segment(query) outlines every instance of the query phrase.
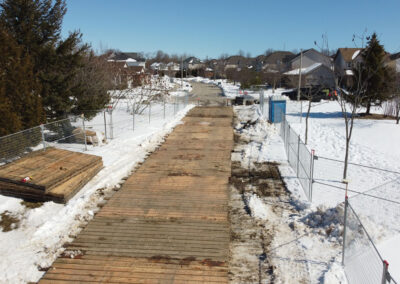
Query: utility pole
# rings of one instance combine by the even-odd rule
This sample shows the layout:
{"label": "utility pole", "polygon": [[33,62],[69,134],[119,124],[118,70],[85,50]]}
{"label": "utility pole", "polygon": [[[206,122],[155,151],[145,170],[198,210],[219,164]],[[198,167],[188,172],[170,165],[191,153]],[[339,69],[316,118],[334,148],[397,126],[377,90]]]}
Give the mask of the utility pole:
{"label": "utility pole", "polygon": [[301,81],[302,65],[302,51],[301,49],[300,56],[300,60],[299,77],[298,90],[297,97],[297,101],[300,102],[300,119],[300,124],[302,121],[302,101],[301,103],[300,101],[301,89],[300,91],[301,85]]}
{"label": "utility pole", "polygon": [[183,56],[181,56],[181,88],[183,88]]}

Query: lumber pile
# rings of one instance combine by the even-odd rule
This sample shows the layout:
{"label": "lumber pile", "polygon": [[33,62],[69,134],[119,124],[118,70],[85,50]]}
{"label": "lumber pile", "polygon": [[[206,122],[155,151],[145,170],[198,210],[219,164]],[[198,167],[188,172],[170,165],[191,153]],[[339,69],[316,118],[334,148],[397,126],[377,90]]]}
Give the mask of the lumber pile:
{"label": "lumber pile", "polygon": [[102,157],[53,148],[48,148],[45,150],[33,152],[25,157],[0,167],[0,194],[27,199],[34,201],[53,201],[59,203],[65,203],[71,198],[89,181],[103,168]]}

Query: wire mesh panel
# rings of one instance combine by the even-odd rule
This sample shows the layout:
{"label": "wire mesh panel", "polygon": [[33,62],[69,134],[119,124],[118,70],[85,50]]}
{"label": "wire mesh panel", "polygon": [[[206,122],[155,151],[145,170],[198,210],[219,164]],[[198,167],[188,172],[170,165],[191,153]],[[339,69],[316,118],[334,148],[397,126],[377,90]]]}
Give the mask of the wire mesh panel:
{"label": "wire mesh panel", "polygon": [[312,187],[311,185],[312,181],[311,173],[312,169],[312,156],[310,152],[307,148],[305,144],[300,140],[299,139],[298,156],[299,156],[297,170],[297,175],[299,180],[308,199],[311,201],[312,197],[312,191],[311,193]]}
{"label": "wire mesh panel", "polygon": [[10,162],[23,156],[35,150],[43,149],[44,147],[43,141],[42,132],[40,127],[36,127],[29,129],[6,136],[0,137],[0,164],[4,164]]}
{"label": "wire mesh panel", "polygon": [[343,260],[345,273],[350,284],[365,284],[372,283],[370,284],[382,283],[384,268],[382,259],[369,236],[351,205],[349,202],[347,208],[346,229],[346,233],[344,247],[344,258]]}
{"label": "wire mesh panel", "polygon": [[[358,213],[361,220],[368,231],[376,230],[376,224],[378,224],[386,230],[390,232],[400,232],[400,208],[400,178],[399,178],[379,186],[363,192],[359,194],[353,195],[350,199],[352,206]],[[378,241],[379,236],[378,234],[370,236],[374,241]]]}
{"label": "wire mesh panel", "polygon": [[285,118],[284,113],[281,113],[280,134],[284,142],[284,145],[287,156],[288,161],[290,165],[295,172],[301,184],[305,194],[307,198],[311,201],[312,197],[312,182],[313,160],[313,156],[299,136],[290,126]]}

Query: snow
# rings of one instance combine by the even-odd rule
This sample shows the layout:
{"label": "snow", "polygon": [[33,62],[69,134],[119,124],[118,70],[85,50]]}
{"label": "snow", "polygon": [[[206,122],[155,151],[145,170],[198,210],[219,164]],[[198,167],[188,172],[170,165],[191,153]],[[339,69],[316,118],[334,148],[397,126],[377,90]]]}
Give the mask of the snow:
{"label": "snow", "polygon": [[355,75],[354,74],[353,70],[345,70],[346,75],[351,76]]}
{"label": "snow", "polygon": [[[132,173],[137,165],[145,160],[148,154],[155,150],[176,125],[180,124],[183,117],[193,106],[180,107],[175,116],[173,105],[167,104],[165,121],[163,115],[163,103],[154,103],[151,109],[152,113],[150,123],[147,111],[135,117],[135,128],[133,132],[129,103],[122,99],[113,111],[114,129],[114,139],[108,141],[97,146],[89,145],[87,153],[102,156],[104,168],[90,181],[65,205],[52,202],[45,202],[42,206],[32,209],[23,205],[20,199],[0,195],[0,214],[6,213],[20,220],[14,225],[15,229],[8,232],[0,232],[0,283],[18,283],[37,282],[44,273],[41,269],[49,267],[59,254],[63,252],[63,244],[72,240],[79,232],[82,226],[88,222],[105,202],[105,198],[110,197],[114,191],[119,189],[125,178]],[[88,129],[97,130],[100,141],[103,128],[103,113],[99,113],[93,120],[87,123]],[[82,146],[75,145],[74,151],[84,151]],[[70,145],[58,145],[71,150]]]}
{"label": "snow", "polygon": [[352,57],[352,61],[353,60],[360,54],[361,50],[357,50],[353,53]]}
{"label": "snow", "polygon": [[251,195],[248,201],[249,206],[253,215],[253,217],[266,220],[271,214],[270,215],[270,211],[271,209],[264,203],[262,201],[257,195]]}
{"label": "snow", "polygon": [[[307,74],[314,70],[322,65],[322,63],[315,63],[308,67],[302,68],[301,69],[301,74]],[[296,68],[298,69],[294,69],[283,74],[286,75],[299,75],[300,71],[300,68]]]}

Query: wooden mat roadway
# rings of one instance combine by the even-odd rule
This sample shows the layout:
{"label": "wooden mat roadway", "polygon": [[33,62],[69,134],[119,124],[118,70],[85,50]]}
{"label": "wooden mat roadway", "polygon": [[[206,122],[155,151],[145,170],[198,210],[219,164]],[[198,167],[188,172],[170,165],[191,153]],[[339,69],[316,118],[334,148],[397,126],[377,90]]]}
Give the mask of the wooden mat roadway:
{"label": "wooden mat roadway", "polygon": [[90,283],[94,282],[107,283],[228,283],[229,230],[228,217],[228,182],[231,170],[230,156],[233,145],[232,116],[232,109],[225,107],[193,108],[184,119],[184,124],[177,126],[158,150],[152,154],[140,168],[126,181],[121,190],[116,193],[72,243],[68,245],[67,251],[81,251],[79,255],[73,259],[65,256],[59,257],[39,283]]}

